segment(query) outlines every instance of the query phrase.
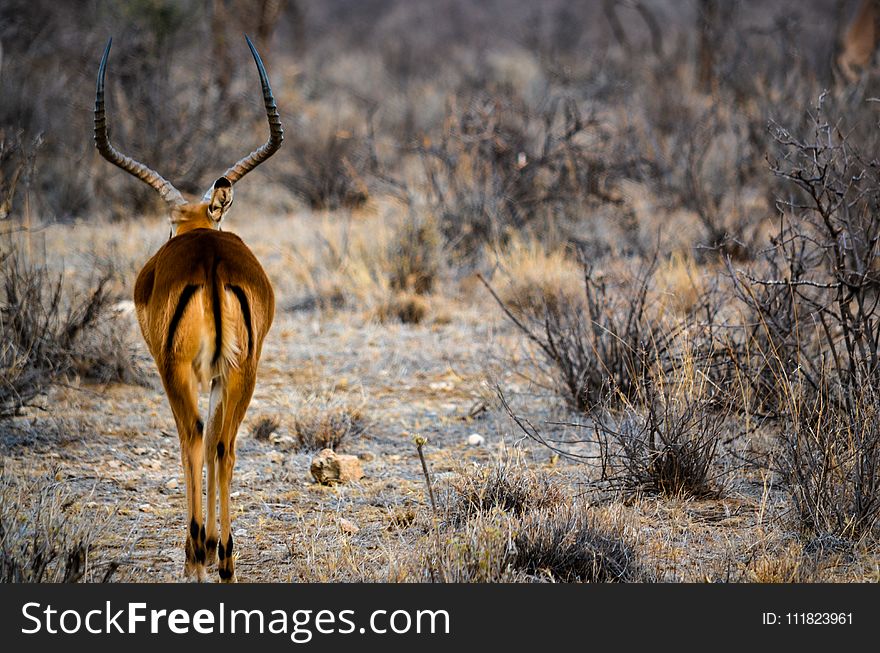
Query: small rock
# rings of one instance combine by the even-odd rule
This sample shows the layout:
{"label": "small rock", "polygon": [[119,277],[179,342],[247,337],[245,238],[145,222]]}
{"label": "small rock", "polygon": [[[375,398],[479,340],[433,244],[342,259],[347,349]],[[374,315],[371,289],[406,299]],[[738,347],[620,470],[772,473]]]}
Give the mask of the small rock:
{"label": "small rock", "polygon": [[168,481],[165,485],[166,488],[170,490],[177,488],[178,484],[178,482],[176,478],[172,478],[172,479]]}
{"label": "small rock", "polygon": [[375,455],[371,452],[363,452],[359,454],[358,453],[358,458],[363,461],[369,462],[375,459]]}
{"label": "small rock", "polygon": [[339,518],[338,523],[339,527],[342,532],[346,534],[353,535],[359,532],[359,527],[353,522],[347,519],[343,518]]}
{"label": "small rock", "polygon": [[468,445],[473,446],[482,446],[485,442],[485,438],[481,435],[477,433],[473,433],[468,436],[467,441]]}
{"label": "small rock", "polygon": [[345,483],[358,480],[364,476],[358,457],[351,455],[338,454],[330,449],[324,449],[311,460],[310,470],[311,474],[318,483],[328,485],[339,483]]}
{"label": "small rock", "polygon": [[150,512],[152,511],[152,507],[150,504],[146,503],[138,506],[139,510],[143,512]]}

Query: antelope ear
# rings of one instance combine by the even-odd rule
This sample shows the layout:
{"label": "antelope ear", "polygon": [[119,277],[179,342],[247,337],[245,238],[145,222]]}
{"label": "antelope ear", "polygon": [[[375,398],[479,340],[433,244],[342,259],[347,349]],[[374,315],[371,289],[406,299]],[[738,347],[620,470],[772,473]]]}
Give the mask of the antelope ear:
{"label": "antelope ear", "polygon": [[208,216],[215,222],[220,222],[225,214],[233,203],[233,192],[232,183],[225,177],[220,177],[214,183],[208,208]]}

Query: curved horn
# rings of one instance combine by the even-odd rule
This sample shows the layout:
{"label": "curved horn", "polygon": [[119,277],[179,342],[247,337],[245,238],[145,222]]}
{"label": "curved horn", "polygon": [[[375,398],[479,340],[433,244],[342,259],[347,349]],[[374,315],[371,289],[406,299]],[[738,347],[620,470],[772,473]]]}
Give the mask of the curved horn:
{"label": "curved horn", "polygon": [[105,113],[104,85],[106,66],[112,42],[112,37],[108,42],[103,54],[98,74],[97,82],[95,112],[95,143],[98,150],[105,159],[153,187],[165,201],[173,205],[178,205],[187,203],[180,193],[175,187],[156,172],[144,165],[122,154],[110,144]]}
{"label": "curved horn", "polygon": [[233,184],[275,153],[281,146],[283,139],[283,130],[275,101],[263,63],[257,51],[249,37],[245,35],[246,41],[255,61],[259,73],[267,116],[270,129],[270,136],[267,142],[247,156],[240,160],[226,171],[223,176],[227,178]]}

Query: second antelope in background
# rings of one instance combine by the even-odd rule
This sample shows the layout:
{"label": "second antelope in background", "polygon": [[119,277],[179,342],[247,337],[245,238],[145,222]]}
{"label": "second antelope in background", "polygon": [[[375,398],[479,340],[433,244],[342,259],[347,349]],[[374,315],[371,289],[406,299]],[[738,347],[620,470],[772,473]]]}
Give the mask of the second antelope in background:
{"label": "second antelope in background", "polygon": [[[269,141],[219,176],[201,202],[187,202],[173,185],[151,169],[117,151],[109,142],[104,105],[104,79],[112,39],[105,48],[98,74],[95,113],[95,143],[104,158],[153,187],[169,205],[173,237],[145,264],[136,281],[134,299],[141,331],[158,368],[177,425],[186,487],[187,508],[184,576],[205,581],[207,564],[212,564],[217,554],[220,580],[234,582],[234,545],[230,520],[230,489],[235,459],[236,434],[252,397],[263,340],[274,317],[274,292],[259,261],[236,234],[218,231],[221,221],[233,202],[233,184],[279,149],[284,135],[266,71],[250,38],[246,39],[259,73],[270,130]],[[210,390],[209,411],[204,422],[198,412],[198,389]],[[207,463],[207,517],[202,511],[202,471]],[[219,482],[220,532],[218,537],[216,507]]]}

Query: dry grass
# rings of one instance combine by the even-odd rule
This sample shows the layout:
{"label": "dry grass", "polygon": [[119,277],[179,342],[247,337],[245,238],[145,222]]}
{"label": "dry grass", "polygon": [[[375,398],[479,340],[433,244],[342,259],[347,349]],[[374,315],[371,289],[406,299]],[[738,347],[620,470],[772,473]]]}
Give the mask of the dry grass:
{"label": "dry grass", "polygon": [[398,293],[386,302],[379,305],[375,310],[376,319],[383,323],[391,321],[398,321],[404,324],[421,324],[430,313],[430,304],[425,298],[417,294],[409,293]]}
{"label": "dry grass", "polygon": [[413,580],[476,583],[523,582],[636,582],[651,579],[639,563],[635,551],[621,539],[619,534],[607,529],[583,506],[560,505],[527,512],[519,517],[497,510],[480,513],[454,529],[442,533],[438,551],[432,538],[425,538],[417,550],[416,559],[403,563],[402,576]]}
{"label": "dry grass", "polygon": [[349,406],[335,406],[321,407],[309,406],[298,412],[293,421],[292,432],[296,440],[296,449],[303,451],[318,451],[326,448],[337,450],[344,441],[350,442],[363,434],[367,427],[365,417],[360,408]]}
{"label": "dry grass", "polygon": [[53,477],[32,479],[14,473],[5,465],[0,472],[0,582],[53,582],[108,581],[119,566],[115,560],[97,567],[90,561],[90,552],[106,523],[84,508],[80,497]]}
{"label": "dry grass", "polygon": [[278,429],[280,425],[280,419],[274,416],[263,416],[257,419],[251,430],[251,437],[258,440],[268,441],[271,437]]}
{"label": "dry grass", "polygon": [[534,510],[552,507],[562,502],[564,496],[549,474],[530,468],[518,453],[503,450],[489,465],[474,465],[469,468],[459,470],[451,481],[445,497],[446,503],[443,509],[444,519],[453,524],[461,524],[476,515],[496,510],[518,516]]}
{"label": "dry grass", "polygon": [[411,292],[417,295],[424,295],[431,292],[436,287],[442,266],[442,237],[434,219],[430,215],[421,219],[417,213],[410,216],[399,226],[390,243],[388,252],[389,266],[389,282],[392,290],[402,292]]}
{"label": "dry grass", "polygon": [[651,580],[651,576],[645,571],[635,551],[617,535],[605,529],[589,512],[578,506],[561,506],[547,511],[533,512],[520,522],[519,528],[513,539],[517,551],[511,564],[514,568],[539,580],[545,579],[552,582],[643,582]]}
{"label": "dry grass", "polygon": [[670,257],[660,262],[655,275],[656,289],[661,304],[679,315],[688,315],[702,305],[707,289],[704,269],[700,269],[693,257],[687,253],[673,253]]}
{"label": "dry grass", "polygon": [[415,218],[397,203],[390,202],[379,208],[378,213],[340,219],[321,219],[317,224],[309,226],[309,233],[303,235],[295,234],[288,246],[295,254],[286,256],[299,287],[300,296],[288,305],[288,310],[307,311],[318,309],[326,315],[344,309],[362,309],[365,315],[381,322],[396,321],[408,324],[419,324],[429,317],[431,305],[429,293],[439,287],[443,269],[443,263],[437,231],[432,221]]}
{"label": "dry grass", "polygon": [[499,295],[506,306],[519,315],[524,316],[540,315],[547,311],[576,310],[583,305],[583,269],[562,247],[548,251],[546,246],[538,240],[525,240],[514,238],[499,254],[496,263],[498,271],[492,281]]}
{"label": "dry grass", "polygon": [[805,552],[802,543],[792,542],[773,551],[765,551],[756,556],[754,560],[749,566],[749,581],[759,583],[796,583],[819,582],[820,578],[818,572],[816,559],[808,556]]}

